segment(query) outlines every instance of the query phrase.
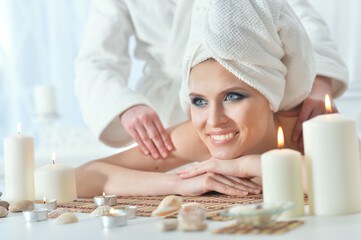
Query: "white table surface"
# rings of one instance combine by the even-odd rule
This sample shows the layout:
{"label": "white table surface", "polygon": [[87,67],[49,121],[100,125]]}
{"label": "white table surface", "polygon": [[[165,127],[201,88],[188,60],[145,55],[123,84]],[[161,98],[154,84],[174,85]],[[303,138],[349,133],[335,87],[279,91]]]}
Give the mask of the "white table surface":
{"label": "white table surface", "polygon": [[[183,232],[179,231],[165,232],[161,232],[157,227],[158,222],[150,218],[140,217],[128,221],[126,226],[115,228],[103,229],[100,223],[100,219],[90,217],[89,214],[77,213],[79,219],[78,223],[63,225],[55,225],[53,218],[42,222],[26,223],[21,213],[10,213],[6,218],[0,218],[0,240],[36,239],[38,240],[45,239],[49,240],[80,239],[120,239],[124,240],[133,239],[162,239],[167,240],[171,239],[190,240],[194,239],[197,240],[216,239],[220,240],[229,239],[290,239],[294,240],[331,239],[361,239],[361,213],[343,216],[325,217],[306,216],[299,219],[305,221],[305,224],[281,235],[214,235],[211,231],[230,225],[233,221],[222,222],[212,221],[207,221],[208,227],[206,231],[200,232]],[[4,192],[4,180],[0,177],[0,191]]]}

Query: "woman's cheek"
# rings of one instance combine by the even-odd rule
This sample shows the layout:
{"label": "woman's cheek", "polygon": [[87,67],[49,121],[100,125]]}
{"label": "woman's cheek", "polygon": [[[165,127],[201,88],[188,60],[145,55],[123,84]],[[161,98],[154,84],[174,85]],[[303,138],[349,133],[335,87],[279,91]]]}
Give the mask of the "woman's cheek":
{"label": "woman's cheek", "polygon": [[199,131],[201,130],[203,123],[202,125],[203,119],[202,121],[203,117],[201,113],[200,109],[194,108],[196,107],[191,107],[191,120],[194,127]]}

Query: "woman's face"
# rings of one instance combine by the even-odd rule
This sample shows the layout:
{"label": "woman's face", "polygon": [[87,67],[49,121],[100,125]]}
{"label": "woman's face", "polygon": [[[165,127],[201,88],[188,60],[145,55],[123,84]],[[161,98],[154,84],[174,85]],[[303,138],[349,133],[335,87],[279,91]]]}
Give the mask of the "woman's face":
{"label": "woman's face", "polygon": [[232,159],[242,155],[251,154],[264,140],[273,123],[273,114],[270,109],[268,101],[257,91],[239,79],[214,60],[208,60],[197,65],[191,70],[189,83],[191,104],[191,117],[193,125],[195,126],[199,135],[210,151],[212,156],[219,159]]}

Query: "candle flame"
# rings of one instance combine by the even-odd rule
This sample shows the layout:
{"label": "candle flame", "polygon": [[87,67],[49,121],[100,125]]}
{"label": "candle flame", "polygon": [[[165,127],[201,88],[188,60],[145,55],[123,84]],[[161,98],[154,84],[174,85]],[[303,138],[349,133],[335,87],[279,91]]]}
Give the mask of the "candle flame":
{"label": "candle flame", "polygon": [[331,113],[332,111],[331,103],[330,98],[330,97],[327,93],[325,96],[325,105],[326,111],[327,113]]}
{"label": "candle flame", "polygon": [[278,144],[278,148],[283,148],[284,146],[284,135],[283,130],[281,126],[279,126],[278,129],[277,138]]}
{"label": "candle flame", "polygon": [[110,208],[109,213],[110,215],[114,215],[115,213],[115,212],[114,208]]}
{"label": "candle flame", "polygon": [[43,197],[43,202],[46,203],[46,197]]}
{"label": "candle flame", "polygon": [[102,196],[105,197],[105,192],[103,192]]}
{"label": "candle flame", "polygon": [[18,123],[17,128],[17,132],[19,136],[21,132],[21,125],[19,121]]}
{"label": "candle flame", "polygon": [[51,160],[52,158],[52,163],[55,164],[55,158],[56,160],[55,153],[56,152],[52,152],[52,156]]}

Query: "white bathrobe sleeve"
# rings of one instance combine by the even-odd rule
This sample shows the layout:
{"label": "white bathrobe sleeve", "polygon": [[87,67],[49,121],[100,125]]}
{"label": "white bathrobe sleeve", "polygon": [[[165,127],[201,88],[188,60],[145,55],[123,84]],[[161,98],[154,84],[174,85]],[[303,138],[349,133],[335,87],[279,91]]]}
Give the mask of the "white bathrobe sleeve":
{"label": "white bathrobe sleeve", "polygon": [[121,124],[119,116],[122,112],[135,105],[140,104],[145,104],[151,106],[150,102],[141,94],[132,90],[127,87],[127,81],[130,73],[131,61],[128,52],[128,45],[129,37],[134,34],[133,24],[129,15],[127,7],[121,0],[94,0],[91,5],[83,42],[77,59],[75,65],[76,76],[75,79],[75,89],[80,105],[85,122],[96,136],[107,145],[115,147],[119,147],[132,140]]}
{"label": "white bathrobe sleeve", "polygon": [[316,63],[316,69],[317,75],[323,75],[332,78],[333,97],[335,98],[343,94],[346,90],[348,86],[348,70],[344,63],[340,57],[335,44],[330,35],[329,29],[324,21],[317,11],[311,6],[307,0],[287,0],[296,14],[300,19],[306,30],[312,43],[315,55]]}

